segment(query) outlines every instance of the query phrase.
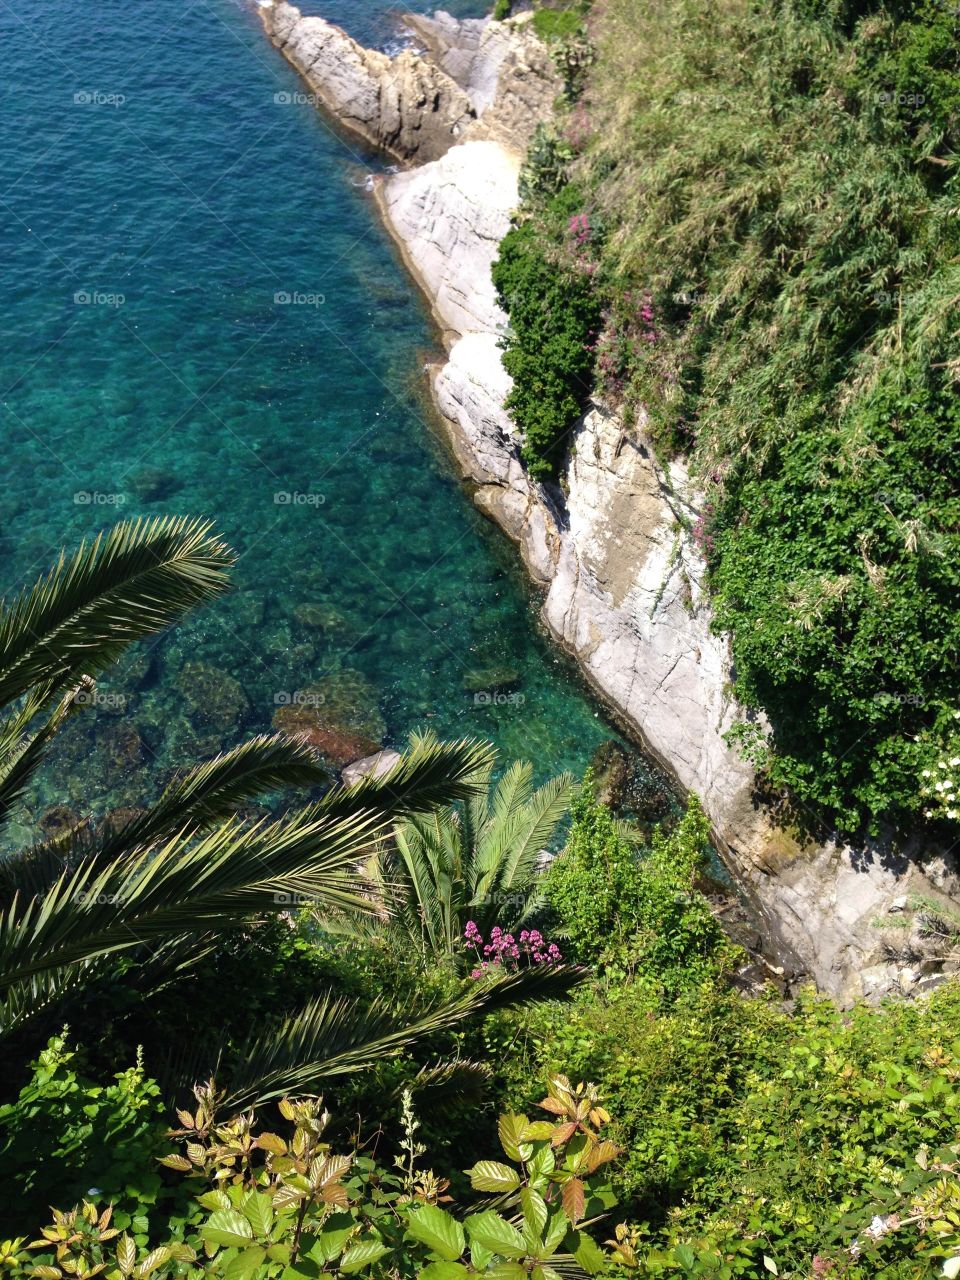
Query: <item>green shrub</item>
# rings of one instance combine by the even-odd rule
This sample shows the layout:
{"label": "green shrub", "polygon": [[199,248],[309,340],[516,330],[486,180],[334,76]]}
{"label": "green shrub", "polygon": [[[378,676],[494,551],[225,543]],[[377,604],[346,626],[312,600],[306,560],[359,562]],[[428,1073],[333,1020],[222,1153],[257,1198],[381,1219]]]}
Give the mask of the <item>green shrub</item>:
{"label": "green shrub", "polygon": [[[590,27],[597,53],[586,96],[569,123],[588,138],[573,171],[583,208],[602,215],[616,232],[592,247],[598,378],[603,393],[631,413],[642,403],[659,450],[687,452],[708,503],[694,533],[708,560],[717,627],[731,632],[739,702],[770,719],[769,741],[752,744],[773,788],[787,790],[808,816],[852,834],[890,820],[903,830],[920,814],[922,769],[931,765],[954,694],[960,608],[960,416],[957,393],[960,292],[957,143],[960,138],[960,9],[940,1],[777,0],[772,6],[609,0]],[[559,435],[572,402],[544,392],[537,350],[544,336],[521,306],[514,317],[513,402],[518,422],[544,423],[548,442]],[[553,244],[550,207],[533,205],[524,245]]]}
{"label": "green shrub", "polygon": [[547,42],[560,41],[573,37],[581,30],[583,23],[583,8],[580,4],[567,8],[543,7],[536,10],[533,19],[533,28],[539,38]]}
{"label": "green shrub", "polygon": [[[530,1080],[560,1061],[573,1078],[595,1079],[615,1120],[613,1136],[625,1151],[612,1179],[622,1212],[633,1223],[641,1275],[710,1275],[733,1280],[767,1280],[769,1257],[782,1278],[838,1274],[849,1280],[889,1280],[934,1275],[932,1249],[957,1252],[960,1197],[956,1148],[936,1158],[935,1151],[960,1139],[960,986],[943,987],[929,1001],[839,1012],[831,1002],[805,995],[790,1012],[771,999],[747,1000],[718,983],[707,982],[661,1009],[641,983],[626,982],[583,993],[567,1008],[544,1006],[525,1015],[523,1033],[515,1028],[505,1090],[511,1106],[526,1106],[531,1098]],[[950,1219],[939,1242],[932,1215],[911,1207],[939,1195]],[[903,1224],[874,1242],[866,1232],[873,1219],[897,1213]],[[817,1254],[831,1269],[817,1272],[812,1263]],[[849,1253],[856,1239],[861,1256]]]}
{"label": "green shrub", "polygon": [[572,808],[573,821],[566,849],[550,868],[546,894],[579,960],[597,963],[610,974],[632,973],[637,983],[669,1000],[713,976],[734,954],[703,895],[695,888],[696,877],[705,867],[710,827],[697,800],[691,799],[681,820],[668,834],[655,828],[649,848],[641,850],[598,797],[589,773]]}
{"label": "green shrub", "polygon": [[142,1243],[89,1202],[57,1213],[37,1243],[39,1271],[19,1240],[3,1249],[4,1270],[9,1276],[60,1280],[67,1275],[91,1277],[106,1271],[108,1280],[185,1275],[245,1280],[369,1274],[380,1280],[464,1280],[474,1274],[496,1280],[551,1280],[556,1264],[592,1276],[603,1270],[609,1258],[580,1225],[612,1206],[604,1169],[619,1153],[603,1132],[610,1119],[592,1086],[573,1086],[562,1075],[552,1078],[539,1107],[551,1118],[534,1120],[513,1112],[500,1117],[498,1132],[507,1164],[495,1159],[479,1159],[468,1172],[473,1191],[487,1196],[456,1216],[441,1205],[450,1202],[445,1181],[418,1164],[426,1149],[415,1139],[418,1126],[409,1094],[403,1100],[404,1137],[392,1171],[360,1147],[342,1154],[333,1150],[325,1134],[330,1117],[319,1098],[283,1099],[278,1105],[284,1133],[268,1130],[251,1113],[224,1120],[216,1114],[222,1100],[212,1084],[196,1089],[192,1108],[178,1111],[183,1151],[163,1156],[162,1164],[187,1176],[195,1197],[194,1211],[175,1236]]}
{"label": "green shrub", "polygon": [[504,366],[515,382],[506,405],[524,436],[523,457],[530,474],[541,480],[556,477],[565,458],[569,434],[581,413],[591,389],[592,343],[600,324],[600,310],[591,285],[591,265],[568,232],[571,219],[579,216],[579,192],[568,186],[551,202],[549,232],[526,221],[512,227],[502,242],[492,275],[499,302],[509,315],[510,329],[503,341]]}
{"label": "green shrub", "polygon": [[116,1203],[124,1213],[143,1213],[156,1204],[164,1186],[155,1160],[165,1149],[164,1109],[157,1084],[146,1076],[141,1062],[115,1075],[113,1084],[99,1085],[79,1074],[65,1035],[53,1038],[32,1065],[32,1076],[15,1102],[0,1107],[0,1155],[8,1194],[0,1200],[0,1232],[14,1232],[25,1224],[43,1221],[52,1203],[75,1202],[87,1194]]}

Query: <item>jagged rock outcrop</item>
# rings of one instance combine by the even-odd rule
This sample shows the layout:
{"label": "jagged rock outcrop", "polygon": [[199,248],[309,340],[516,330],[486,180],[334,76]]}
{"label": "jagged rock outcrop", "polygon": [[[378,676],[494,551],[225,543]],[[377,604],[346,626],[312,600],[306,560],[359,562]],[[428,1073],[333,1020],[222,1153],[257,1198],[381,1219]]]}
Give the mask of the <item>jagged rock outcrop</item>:
{"label": "jagged rock outcrop", "polygon": [[[910,895],[958,897],[960,884],[950,866],[913,850],[897,855],[879,846],[858,851],[831,843],[798,843],[757,798],[752,770],[723,739],[736,712],[727,642],[712,632],[702,562],[688,532],[698,501],[681,466],[662,471],[638,428],[629,431],[600,405],[587,414],[577,433],[564,504],[530,479],[520,462],[520,439],[503,406],[510,387],[497,343],[507,319],[497,306],[489,272],[516,201],[520,160],[537,120],[548,114],[559,85],[549,59],[524,22],[467,21],[440,14],[431,19],[408,19],[435,58],[434,72],[456,83],[473,115],[437,135],[448,142],[434,160],[378,182],[376,192],[386,222],[435,311],[448,353],[432,374],[434,392],[464,478],[471,484],[476,502],[517,542],[532,577],[546,589],[542,618],[594,685],[683,786],[699,795],[714,826],[722,854],[764,925],[765,936],[787,969],[811,975],[823,989],[842,999],[921,989],[936,980],[946,961],[919,933]],[[337,80],[326,59],[313,59],[309,81],[328,103]]]}
{"label": "jagged rock outcrop", "polygon": [[496,22],[485,19],[457,20],[440,11],[432,17],[407,14],[404,23],[422,39],[434,60],[466,93],[478,117],[465,132],[465,139],[490,138],[502,142],[506,147],[522,151],[537,122],[547,116],[562,86],[548,51],[532,30],[530,12],[508,22]]}
{"label": "jagged rock outcrop", "polygon": [[433,62],[420,58],[408,49],[392,59],[385,53],[363,48],[339,28],[318,17],[304,17],[294,5],[278,0],[260,5],[263,24],[272,41],[302,75],[321,104],[354,133],[400,160],[429,160],[443,154],[476,116],[467,94]]}

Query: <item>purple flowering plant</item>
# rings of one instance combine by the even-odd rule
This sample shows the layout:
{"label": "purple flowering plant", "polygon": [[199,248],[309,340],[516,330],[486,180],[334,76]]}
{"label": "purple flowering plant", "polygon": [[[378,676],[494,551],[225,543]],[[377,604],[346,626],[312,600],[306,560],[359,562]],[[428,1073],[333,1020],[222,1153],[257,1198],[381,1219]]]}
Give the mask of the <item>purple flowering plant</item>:
{"label": "purple flowering plant", "polygon": [[485,943],[483,935],[473,920],[467,922],[464,932],[464,943],[467,950],[473,952],[477,963],[469,975],[476,980],[495,967],[515,971],[531,965],[562,963],[562,955],[556,943],[547,941],[537,929],[522,929],[517,937],[496,925],[491,930],[489,941]]}

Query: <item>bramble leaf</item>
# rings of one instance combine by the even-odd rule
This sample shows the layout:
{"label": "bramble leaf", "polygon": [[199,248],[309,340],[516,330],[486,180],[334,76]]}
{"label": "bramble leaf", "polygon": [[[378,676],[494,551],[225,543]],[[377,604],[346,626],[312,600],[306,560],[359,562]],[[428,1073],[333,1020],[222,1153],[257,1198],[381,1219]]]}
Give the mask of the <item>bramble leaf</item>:
{"label": "bramble leaf", "polygon": [[436,1206],[424,1205],[410,1215],[407,1226],[408,1234],[425,1245],[443,1260],[452,1261],[459,1259],[465,1247],[465,1239],[463,1227],[452,1216]]}
{"label": "bramble leaf", "polygon": [[492,1160],[482,1160],[466,1171],[471,1179],[471,1185],[475,1190],[493,1192],[508,1192],[520,1187],[521,1179],[516,1170],[502,1163]]}
{"label": "bramble leaf", "polygon": [[465,1224],[471,1241],[476,1241],[496,1254],[509,1258],[524,1257],[527,1251],[524,1240],[520,1232],[492,1209],[467,1217]]}

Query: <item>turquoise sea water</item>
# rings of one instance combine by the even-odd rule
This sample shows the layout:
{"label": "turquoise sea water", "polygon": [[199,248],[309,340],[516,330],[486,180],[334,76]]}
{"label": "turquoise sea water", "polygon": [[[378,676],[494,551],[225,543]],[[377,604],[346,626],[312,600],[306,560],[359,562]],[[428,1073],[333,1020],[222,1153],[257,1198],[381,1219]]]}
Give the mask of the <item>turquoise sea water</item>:
{"label": "turquoise sea water", "polygon": [[[48,0],[40,7],[0,3],[4,120],[0,135],[0,255],[2,282],[0,405],[6,472],[0,499],[0,583],[8,595],[40,573],[59,549],[120,517],[168,512],[210,515],[239,554],[234,594],[187,621],[101,683],[99,704],[70,727],[32,802],[27,834],[46,807],[58,801],[96,811],[142,799],[144,771],[156,778],[269,725],[278,708],[319,686],[330,703],[355,703],[369,732],[399,745],[414,728],[489,736],[509,755],[533,759],[540,775],[581,767],[611,730],[563,661],[542,637],[512,548],[472,510],[435,436],[421,369],[435,346],[429,319],[375,215],[363,178],[381,162],[335,132],[303,98],[301,82],[266,41],[249,0]],[[380,0],[331,0],[322,11],[370,44],[396,37],[398,24]],[[477,695],[469,673],[499,668],[510,691]]]}

